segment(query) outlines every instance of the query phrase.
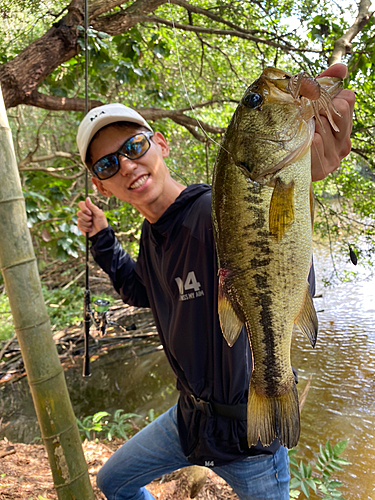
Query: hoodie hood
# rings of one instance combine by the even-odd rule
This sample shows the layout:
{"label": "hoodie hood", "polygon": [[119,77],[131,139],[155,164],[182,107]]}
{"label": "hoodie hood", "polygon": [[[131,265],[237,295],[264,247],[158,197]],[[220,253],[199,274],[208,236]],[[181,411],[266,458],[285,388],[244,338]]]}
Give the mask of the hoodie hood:
{"label": "hoodie hood", "polygon": [[150,226],[152,234],[157,237],[156,232],[163,236],[170,236],[173,232],[174,226],[178,225],[185,217],[184,215],[186,210],[201,196],[211,190],[211,186],[204,184],[192,184],[183,190],[173,203],[166,210],[156,223],[150,224],[147,220],[143,223]]}

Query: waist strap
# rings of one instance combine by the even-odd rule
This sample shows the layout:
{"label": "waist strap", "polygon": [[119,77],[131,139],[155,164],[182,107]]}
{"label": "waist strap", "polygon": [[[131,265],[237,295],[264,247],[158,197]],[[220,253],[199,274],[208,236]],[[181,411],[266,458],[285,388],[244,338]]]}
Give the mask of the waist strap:
{"label": "waist strap", "polygon": [[245,404],[230,405],[218,403],[213,401],[206,401],[196,397],[192,394],[190,394],[191,401],[192,401],[196,409],[203,412],[205,414],[210,417],[215,416],[215,415],[237,420],[247,420],[247,405]]}

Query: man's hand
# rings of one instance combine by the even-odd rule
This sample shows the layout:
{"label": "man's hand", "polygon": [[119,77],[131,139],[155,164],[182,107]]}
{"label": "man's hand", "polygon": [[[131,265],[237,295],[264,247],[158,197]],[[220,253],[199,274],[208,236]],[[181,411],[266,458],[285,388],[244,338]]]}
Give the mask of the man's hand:
{"label": "man's hand", "polygon": [[89,233],[89,237],[93,236],[103,229],[108,228],[108,222],[102,210],[92,203],[88,196],[85,201],[80,201],[78,205],[80,209],[77,213],[78,218],[77,225],[83,234]]}
{"label": "man's hand", "polygon": [[[351,145],[350,136],[352,128],[352,117],[354,108],[355,96],[354,92],[344,89],[333,100],[333,102],[342,117],[340,117],[333,113],[333,118],[340,131],[336,132],[332,129],[326,117],[322,113],[321,118],[324,128],[324,132],[319,123],[316,121],[315,133],[311,149],[311,162],[312,180],[317,181],[323,179],[330,173],[337,169],[340,165],[341,160],[348,155],[351,149]],[[319,77],[325,76],[345,78],[347,74],[347,67],[340,63],[332,66],[323,72]]]}

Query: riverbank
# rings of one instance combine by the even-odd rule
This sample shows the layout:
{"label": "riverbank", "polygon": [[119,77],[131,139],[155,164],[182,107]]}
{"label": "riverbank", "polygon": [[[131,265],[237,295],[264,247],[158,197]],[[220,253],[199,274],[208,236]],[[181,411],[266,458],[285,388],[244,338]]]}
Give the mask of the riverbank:
{"label": "riverbank", "polygon": [[[43,445],[37,445],[18,443],[12,443],[4,438],[0,443],[0,500],[57,500],[57,495],[53,486],[53,482],[46,451]],[[170,475],[162,480],[160,478],[147,485],[147,489],[152,493],[157,500],[184,500],[190,497],[191,486],[183,470],[179,473]],[[96,476],[99,470],[122,442],[109,443],[95,442],[86,440],[83,444],[83,450],[88,466],[89,473],[95,496],[95,500],[105,500],[104,496],[96,486]],[[237,500],[238,498],[230,487],[224,481],[211,471],[207,469],[207,479],[195,497],[198,500]]]}

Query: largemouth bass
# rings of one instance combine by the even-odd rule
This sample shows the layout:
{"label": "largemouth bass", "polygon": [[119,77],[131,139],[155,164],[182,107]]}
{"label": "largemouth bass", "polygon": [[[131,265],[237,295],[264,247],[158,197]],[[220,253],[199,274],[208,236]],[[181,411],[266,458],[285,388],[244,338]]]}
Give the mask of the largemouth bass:
{"label": "largemouth bass", "polygon": [[320,121],[319,110],[323,107],[333,128],[337,130],[331,113],[338,113],[331,100],[341,90],[342,82],[336,78],[313,79],[306,72],[295,75],[273,68],[266,68],[260,77],[246,91],[229,124],[215,163],[212,191],[212,218],[219,265],[219,316],[223,334],[229,345],[233,345],[245,324],[253,356],[253,369],[249,388],[247,418],[248,445],[255,445],[259,442],[268,447],[276,437],[288,449],[296,446],[300,433],[300,421],[297,392],[290,359],[293,324],[297,325],[307,336],[314,348],[318,329],[318,322],[307,280],[312,260],[312,201],[310,148],[315,128],[314,116]]}

